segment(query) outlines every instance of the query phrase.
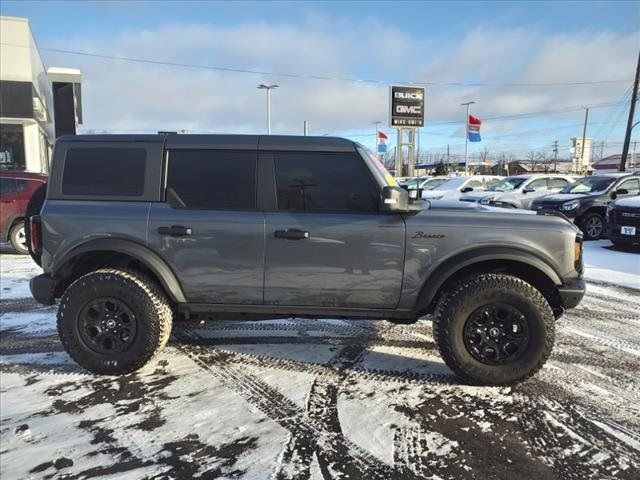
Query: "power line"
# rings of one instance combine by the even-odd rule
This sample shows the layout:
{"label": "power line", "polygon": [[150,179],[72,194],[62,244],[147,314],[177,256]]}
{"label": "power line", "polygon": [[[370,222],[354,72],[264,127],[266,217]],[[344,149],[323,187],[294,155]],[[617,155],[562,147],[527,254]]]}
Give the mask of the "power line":
{"label": "power line", "polygon": [[[200,69],[236,73],[303,79],[340,81],[357,83],[380,84],[400,84],[430,86],[461,87],[553,87],[599,85],[631,82],[633,80],[604,80],[582,81],[552,82],[429,82],[410,80],[392,81],[394,80],[365,79],[327,75],[320,75],[293,73],[265,71],[234,67],[214,65],[194,64],[144,58],[102,54],[83,51],[41,47],[36,50],[65,54],[112,60],[183,68]],[[0,45],[32,49],[37,47],[2,42]]]}

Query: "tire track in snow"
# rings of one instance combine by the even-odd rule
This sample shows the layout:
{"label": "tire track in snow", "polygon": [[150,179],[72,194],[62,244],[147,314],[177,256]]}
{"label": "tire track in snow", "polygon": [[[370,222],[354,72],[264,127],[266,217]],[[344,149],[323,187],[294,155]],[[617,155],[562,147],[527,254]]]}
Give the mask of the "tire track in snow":
{"label": "tire track in snow", "polygon": [[[255,407],[281,426],[291,432],[293,436],[312,441],[306,446],[322,454],[325,464],[331,467],[334,478],[362,478],[386,480],[399,477],[395,469],[385,464],[338,433],[325,428],[324,422],[320,422],[310,416],[277,390],[239,367],[226,363],[226,354],[198,346],[192,347],[181,345],[180,350],[203,369],[209,372]],[[187,343],[189,338],[182,337]]]}

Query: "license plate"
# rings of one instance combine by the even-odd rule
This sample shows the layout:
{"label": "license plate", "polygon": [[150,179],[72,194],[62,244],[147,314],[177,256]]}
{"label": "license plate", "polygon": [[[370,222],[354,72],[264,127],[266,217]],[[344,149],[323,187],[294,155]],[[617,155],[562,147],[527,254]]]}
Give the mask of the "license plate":
{"label": "license plate", "polygon": [[635,235],[636,233],[636,227],[632,226],[622,226],[621,229],[621,234],[626,235]]}

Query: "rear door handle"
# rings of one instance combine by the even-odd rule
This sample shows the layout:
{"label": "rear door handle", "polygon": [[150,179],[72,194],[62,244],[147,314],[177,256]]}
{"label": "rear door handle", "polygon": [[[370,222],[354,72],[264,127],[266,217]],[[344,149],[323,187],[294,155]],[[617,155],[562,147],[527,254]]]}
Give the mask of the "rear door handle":
{"label": "rear door handle", "polygon": [[296,240],[308,239],[310,236],[309,232],[297,229],[289,229],[285,230],[276,230],[273,235],[277,238]]}
{"label": "rear door handle", "polygon": [[192,235],[192,229],[189,227],[174,225],[169,227],[165,226],[158,227],[158,233],[162,235],[166,235],[178,237],[179,236],[188,236]]}

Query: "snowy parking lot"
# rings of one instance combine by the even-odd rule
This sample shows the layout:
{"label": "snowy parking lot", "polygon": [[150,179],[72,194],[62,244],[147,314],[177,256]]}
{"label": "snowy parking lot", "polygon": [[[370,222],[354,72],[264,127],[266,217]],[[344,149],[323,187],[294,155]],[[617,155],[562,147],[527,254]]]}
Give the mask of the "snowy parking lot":
{"label": "snowy parking lot", "polygon": [[616,251],[604,240],[586,244],[585,257],[588,292],[582,303],[558,321],[554,353],[542,371],[531,380],[511,388],[473,387],[460,384],[441,360],[434,346],[429,318],[404,327],[376,321],[317,320],[224,321],[175,324],[172,339],[162,354],[138,373],[122,377],[96,377],[76,366],[63,350],[55,330],[56,307],[40,307],[29,296],[28,279],[40,270],[29,258],[6,253],[0,255],[1,452],[0,477],[8,479],[121,479],[208,478],[277,479],[559,478],[640,479],[640,253]]}

